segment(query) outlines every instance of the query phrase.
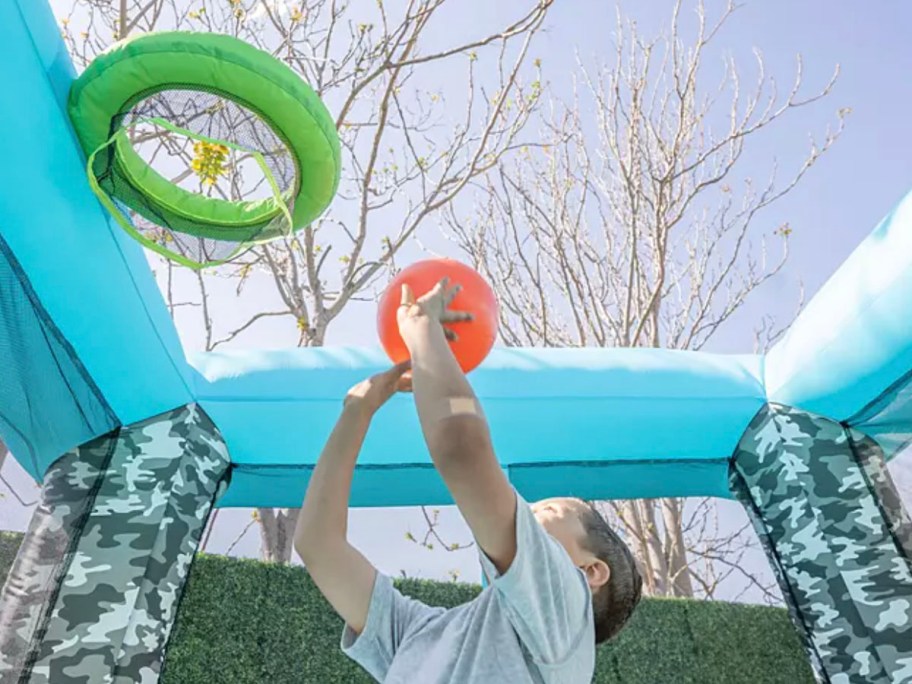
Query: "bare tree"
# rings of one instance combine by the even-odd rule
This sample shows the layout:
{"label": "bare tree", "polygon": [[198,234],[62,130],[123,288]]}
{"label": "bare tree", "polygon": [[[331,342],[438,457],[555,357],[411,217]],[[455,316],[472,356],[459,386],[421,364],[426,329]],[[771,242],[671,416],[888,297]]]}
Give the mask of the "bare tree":
{"label": "bare tree", "polygon": [[[497,166],[504,155],[529,143],[519,138],[540,97],[538,62],[530,64],[529,51],[553,0],[531,0],[515,4],[515,18],[501,26],[465,25],[465,30],[447,30],[456,12],[465,13],[465,0],[411,0],[407,2],[320,0],[305,3],[282,0],[113,0],[74,0],[73,12],[61,22],[70,51],[83,66],[115,39],[140,31],[171,29],[214,31],[238,36],[284,60],[316,90],[334,114],[344,149],[343,175],[337,199],[328,213],[296,235],[249,252],[230,266],[189,279],[167,262],[157,270],[172,315],[186,311],[200,323],[207,351],[234,342],[268,319],[286,320],[299,346],[323,346],[330,326],[348,305],[365,297],[376,283],[395,268],[394,256],[434,214],[449,206],[471,182]],[[275,300],[235,327],[221,331],[209,292],[226,278],[234,278],[236,295],[243,296],[251,279],[270,283]],[[288,562],[297,510],[260,509],[254,519],[260,523],[263,559]],[[161,146],[192,168],[192,154],[161,135]],[[238,168],[225,169],[228,196],[236,196]]]}
{"label": "bare tree", "polygon": [[[773,154],[769,177],[758,181],[746,172],[745,149],[751,139],[755,157],[766,130],[830,92],[839,70],[819,91],[803,95],[801,58],[791,87],[781,94],[756,53],[757,80],[747,85],[733,58],[723,60],[721,74],[708,77],[710,48],[737,7],[730,2],[716,21],[709,18],[702,2],[697,3],[695,31],[681,27],[682,0],[674,4],[669,28],[652,40],[640,35],[635,22],[618,13],[614,53],[610,63],[579,63],[579,76],[565,102],[550,94],[542,124],[545,147],[525,149],[477,182],[476,211],[469,217],[448,210],[445,219],[452,237],[495,286],[502,306],[502,337],[508,345],[549,346],[650,347],[700,350],[759,287],[780,272],[788,256],[789,223],[772,229],[763,212],[790,192],[839,136],[847,110],[839,110],[837,125],[814,143],[795,171],[782,181]],[[650,595],[712,595],[723,578],[737,571],[742,535],[713,532],[703,524],[710,502],[689,505],[682,499],[621,501],[610,506],[636,551]],[[761,346],[779,334],[764,319]]]}
{"label": "bare tree", "polygon": [[[430,511],[426,506],[422,506],[424,532],[420,540],[410,531],[406,531],[406,539],[429,551],[440,549],[450,552],[460,551],[474,546],[474,542],[452,542],[443,538],[439,530],[440,523],[439,518],[440,510],[435,508]],[[458,571],[449,571],[453,573]]]}

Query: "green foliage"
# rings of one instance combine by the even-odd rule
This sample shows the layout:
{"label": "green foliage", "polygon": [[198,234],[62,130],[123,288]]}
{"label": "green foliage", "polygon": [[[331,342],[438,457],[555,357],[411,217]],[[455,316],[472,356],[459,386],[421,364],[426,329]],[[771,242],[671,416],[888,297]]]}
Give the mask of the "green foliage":
{"label": "green foliage", "polygon": [[670,682],[677,684],[812,684],[814,679],[798,636],[784,609],[726,603],[671,599],[651,599],[643,601],[630,623],[615,641],[599,648],[595,684],[656,684]]}
{"label": "green foliage", "polygon": [[[167,654],[162,684],[208,684],[215,681],[236,684],[359,684],[373,681],[340,652],[341,623],[314,586],[304,569],[202,554],[194,564]],[[595,684],[812,684],[813,678],[797,636],[784,610],[717,602],[646,599],[628,627],[613,643],[599,647]],[[472,599],[481,589],[476,585],[401,579],[397,585],[402,592],[432,605],[453,606]],[[0,532],[0,579],[5,577],[22,536]]]}
{"label": "green foliage", "polygon": [[11,567],[23,535],[0,531],[0,584],[5,579]]}

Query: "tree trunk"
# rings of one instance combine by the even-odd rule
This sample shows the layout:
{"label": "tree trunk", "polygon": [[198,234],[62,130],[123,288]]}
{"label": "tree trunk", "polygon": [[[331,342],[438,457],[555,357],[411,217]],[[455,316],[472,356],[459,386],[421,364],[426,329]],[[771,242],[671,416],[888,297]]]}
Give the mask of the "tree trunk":
{"label": "tree trunk", "polygon": [[[644,579],[644,591],[647,595],[658,596],[690,597],[694,595],[683,530],[683,501],[675,499],[623,501],[618,503],[620,514],[627,528],[627,538],[632,551],[640,563],[640,569]],[[660,531],[656,514],[659,509],[662,514],[662,528]]]}
{"label": "tree trunk", "polygon": [[693,586],[686,551],[686,545],[683,529],[683,509],[684,501],[680,499],[664,499],[659,502],[662,508],[664,524],[664,542],[666,546],[666,555],[668,564],[670,595],[678,597],[694,597]]}
{"label": "tree trunk", "polygon": [[663,538],[659,530],[656,518],[656,501],[652,499],[645,499],[636,501],[644,527],[643,551],[649,556],[651,565],[656,576],[655,581],[656,595],[666,596],[670,594],[669,572],[666,555],[664,551]]}
{"label": "tree trunk", "polygon": [[646,595],[654,596],[658,594],[656,584],[656,573],[646,547],[646,539],[644,527],[641,520],[636,500],[625,500],[616,505],[620,516],[626,527],[626,536],[635,558],[639,561],[640,569],[643,577],[644,591]]}
{"label": "tree trunk", "polygon": [[261,536],[261,557],[263,561],[286,564],[291,561],[295,528],[300,509],[283,509],[259,508],[258,511]]}

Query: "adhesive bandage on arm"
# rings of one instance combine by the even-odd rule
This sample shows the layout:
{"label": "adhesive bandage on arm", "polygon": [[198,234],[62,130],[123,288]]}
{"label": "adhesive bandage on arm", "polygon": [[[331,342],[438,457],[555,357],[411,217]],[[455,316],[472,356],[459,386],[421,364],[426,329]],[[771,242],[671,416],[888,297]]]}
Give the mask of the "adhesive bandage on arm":
{"label": "adhesive bandage on arm", "polygon": [[446,400],[447,410],[446,417],[461,415],[465,415],[482,416],[481,411],[476,400],[469,397],[451,397]]}
{"label": "adhesive bandage on arm", "polygon": [[450,418],[462,416],[471,417],[476,417],[483,420],[484,416],[479,403],[473,397],[457,396],[442,397],[426,406],[426,410],[422,415],[422,422],[428,425],[440,423]]}

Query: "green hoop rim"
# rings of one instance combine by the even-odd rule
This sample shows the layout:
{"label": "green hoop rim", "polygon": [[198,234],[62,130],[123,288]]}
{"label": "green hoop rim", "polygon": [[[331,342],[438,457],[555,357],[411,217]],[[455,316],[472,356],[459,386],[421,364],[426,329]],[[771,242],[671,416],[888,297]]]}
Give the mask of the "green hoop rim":
{"label": "green hoop rim", "polygon": [[[325,210],[335,193],[340,179],[341,148],[333,119],[317,95],[294,71],[271,55],[231,36],[205,33],[167,32],[128,38],[98,57],[72,86],[69,102],[70,116],[85,154],[93,156],[112,142],[116,145],[115,164],[160,213],[160,218],[145,216],[158,224],[175,216],[182,232],[214,239],[233,239],[224,229],[234,227],[240,232],[248,232],[259,221],[261,229],[290,207],[291,226],[294,231],[309,224]],[[234,202],[201,196],[174,185],[149,166],[126,139],[111,130],[114,119],[142,99],[169,89],[197,90],[214,93],[245,107],[261,118],[285,144],[296,167],[296,186],[291,197],[277,196],[264,200]],[[283,235],[285,231],[271,231],[258,235],[257,242]],[[218,144],[254,152],[222,141],[214,141]],[[126,204],[143,215],[141,208]],[[220,226],[217,235],[209,230]],[[271,187],[276,181],[268,174]],[[192,133],[190,138],[205,139]]]}

